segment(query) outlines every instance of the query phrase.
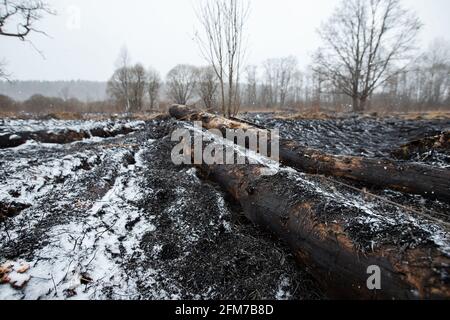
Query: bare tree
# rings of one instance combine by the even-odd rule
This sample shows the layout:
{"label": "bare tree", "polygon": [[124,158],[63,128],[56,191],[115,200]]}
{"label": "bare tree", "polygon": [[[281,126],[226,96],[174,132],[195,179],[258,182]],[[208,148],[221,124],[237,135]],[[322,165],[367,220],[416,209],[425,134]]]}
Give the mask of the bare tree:
{"label": "bare tree", "polygon": [[258,77],[257,73],[258,69],[256,65],[250,65],[245,68],[246,85],[245,96],[245,102],[247,106],[255,106],[258,102]]}
{"label": "bare tree", "polygon": [[157,107],[161,85],[161,79],[160,75],[158,71],[152,68],[149,68],[147,72],[147,76],[148,86],[147,85],[149,99],[150,109],[150,110],[154,110]]}
{"label": "bare tree", "polygon": [[272,59],[266,60],[263,65],[265,76],[265,86],[267,93],[267,97],[269,100],[268,104],[272,106],[284,107],[286,102],[294,75],[298,69],[297,68],[297,62],[296,58],[291,56],[291,57]]}
{"label": "bare tree", "polygon": [[214,110],[217,100],[217,94],[219,83],[218,85],[217,77],[212,67],[208,66],[209,67],[203,67],[198,70],[198,79],[197,88],[198,94],[206,110]]}
{"label": "bare tree", "polygon": [[303,89],[304,83],[304,77],[303,73],[299,70],[295,71],[292,78],[292,82],[290,91],[292,92],[291,102],[294,106],[299,107],[303,101],[304,87]]}
{"label": "bare tree", "polygon": [[420,64],[421,64],[420,69],[425,79],[424,87],[422,91],[424,96],[423,99],[427,103],[432,106],[436,106],[440,104],[445,100],[450,84],[450,43],[444,40],[438,39],[432,42],[428,50],[422,58]]}
{"label": "bare tree", "polygon": [[125,106],[125,112],[136,112],[142,110],[144,97],[146,91],[147,81],[147,75],[144,68],[141,64],[137,64],[131,67],[129,54],[127,48],[123,47],[120,52],[119,57],[116,63],[117,68],[107,84],[107,94],[119,104]]}
{"label": "bare tree", "polygon": [[2,0],[0,3],[0,36],[13,37],[18,38],[23,41],[32,32],[42,33],[46,34],[42,31],[35,28],[35,23],[42,19],[45,14],[51,14],[53,13],[45,2],[34,0]]}
{"label": "bare tree", "polygon": [[406,68],[419,31],[422,25],[414,13],[402,7],[400,0],[343,0],[329,20],[321,28],[319,33],[324,43],[324,47],[320,48],[315,56],[316,71],[321,74],[343,93],[351,97],[353,101],[353,110],[358,112],[363,110],[368,99],[377,88],[389,79]]}
{"label": "bare tree", "polygon": [[130,78],[129,82],[130,98],[130,109],[129,111],[133,112],[137,112],[142,111],[143,107],[144,96],[146,91],[147,83],[147,76],[145,68],[141,64],[137,64],[131,68],[130,68],[129,72]]}
{"label": "bare tree", "polygon": [[437,39],[432,42],[427,51],[422,54],[408,70],[396,75],[384,84],[383,89],[380,95],[382,99],[382,103],[405,110],[413,108],[438,108],[448,104],[447,99],[450,89],[450,42],[441,39]]}
{"label": "bare tree", "polygon": [[[36,28],[35,24],[44,17],[45,14],[53,14],[53,12],[45,2],[32,0],[0,0],[0,36],[16,38],[25,41],[28,35],[33,32],[45,34],[43,31]],[[5,62],[0,61],[0,79],[8,79],[9,75],[5,70]]]}
{"label": "bare tree", "polygon": [[203,56],[213,68],[219,81],[219,85],[222,111],[223,115],[229,117],[238,113],[240,107],[239,86],[240,71],[243,61],[245,52],[244,41],[244,30],[245,24],[249,15],[249,3],[245,0],[205,0],[197,12],[198,17],[203,29],[201,32],[197,32],[197,40]]}
{"label": "bare tree", "polygon": [[[116,64],[117,69],[111,80],[116,83],[111,83],[112,95],[115,96],[117,101],[119,101],[125,105],[125,110],[126,112],[130,111],[131,106],[130,97],[130,90],[129,86],[130,80],[130,69],[129,67],[131,63],[129,52],[126,46],[123,46],[120,51]],[[108,88],[110,87],[108,83]]]}
{"label": "bare tree", "polygon": [[189,65],[178,65],[168,72],[166,79],[167,91],[169,98],[178,104],[184,105],[188,103],[193,96],[196,88],[198,75],[198,71],[196,67]]}
{"label": "bare tree", "polygon": [[125,111],[127,112],[130,110],[131,102],[130,104],[129,75],[129,68],[121,67],[115,71],[113,75],[110,79],[107,84],[107,94],[119,105],[124,106]]}

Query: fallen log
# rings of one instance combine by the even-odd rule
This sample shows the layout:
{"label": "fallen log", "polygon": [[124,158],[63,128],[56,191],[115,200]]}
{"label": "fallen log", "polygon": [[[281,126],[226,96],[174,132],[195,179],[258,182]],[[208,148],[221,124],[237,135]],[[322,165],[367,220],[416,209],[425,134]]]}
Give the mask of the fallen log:
{"label": "fallen log", "polygon": [[[321,174],[351,179],[365,184],[370,187],[387,188],[404,192],[422,195],[429,198],[450,202],[450,170],[435,168],[430,166],[383,159],[374,159],[352,156],[338,156],[327,154],[317,150],[306,147],[296,141],[284,139],[280,139],[279,157],[282,164],[293,167],[304,172],[314,174]],[[249,124],[225,118],[179,105],[175,105],[170,108],[170,115],[177,119],[188,121],[201,121],[205,129],[218,129],[222,131],[226,129],[261,130]]]}
{"label": "fallen log", "polygon": [[[302,175],[285,170],[269,176],[264,167],[257,165],[199,165],[199,170],[202,176],[215,182],[239,202],[247,218],[270,231],[289,245],[297,261],[307,269],[317,280],[330,298],[349,299],[450,299],[450,290],[448,270],[450,264],[448,232],[444,231],[438,232],[439,227],[423,220],[415,220],[410,216],[382,203],[371,202],[370,209],[365,208],[366,203],[360,196],[347,192],[336,191],[337,186],[325,185],[320,176]],[[434,240],[441,233],[444,238],[440,240],[446,245],[440,246]],[[379,271],[379,279],[369,277]]]}
{"label": "fallen log", "polygon": [[51,131],[42,130],[38,131],[26,131],[14,133],[8,133],[0,135],[0,149],[13,148],[23,144],[30,140],[36,141],[41,143],[58,144],[66,144],[79,141],[93,137],[105,138],[109,138],[124,134],[129,134],[135,131],[133,128],[125,126],[118,126],[117,128],[99,127],[86,130],[74,130],[70,129]]}

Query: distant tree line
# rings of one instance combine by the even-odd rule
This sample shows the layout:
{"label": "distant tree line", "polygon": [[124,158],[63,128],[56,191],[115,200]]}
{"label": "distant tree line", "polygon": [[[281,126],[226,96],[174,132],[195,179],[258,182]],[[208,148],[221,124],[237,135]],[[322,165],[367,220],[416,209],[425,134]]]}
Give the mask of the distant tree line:
{"label": "distant tree line", "polygon": [[73,80],[71,81],[0,81],[0,94],[8,95],[15,100],[22,101],[29,99],[32,95],[39,94],[50,97],[58,97],[67,100],[73,98],[79,99],[84,102],[103,100],[107,100],[106,89],[106,82],[89,81],[81,80]]}
{"label": "distant tree line", "polygon": [[[20,82],[14,90],[14,84],[0,82],[0,93],[11,95],[17,101],[1,95],[0,110],[14,109],[35,112],[42,112],[54,110],[81,112],[136,112],[165,110],[170,103],[193,104],[208,110],[214,110],[230,117],[242,110],[257,109],[280,109],[299,111],[308,109],[361,112],[371,110],[397,111],[443,109],[450,109],[450,44],[444,40],[435,40],[425,52],[417,52],[417,38],[422,25],[415,13],[403,7],[401,0],[341,0],[332,15],[320,26],[319,33],[322,43],[313,55],[313,60],[310,66],[300,70],[298,60],[292,56],[268,59],[260,65],[244,65],[246,48],[246,26],[249,15],[248,0],[200,0],[200,4],[196,11],[200,27],[194,36],[207,66],[178,65],[168,72],[164,79],[155,68],[146,68],[140,63],[132,63],[127,48],[122,48],[113,74],[106,84],[97,83],[98,88],[107,98],[89,97],[94,84],[85,82],[57,82],[53,83],[35,82]],[[53,13],[43,1],[0,1],[0,36],[14,37],[24,41],[31,31],[38,31],[34,25],[46,14]],[[4,66],[0,60],[0,77],[6,77]],[[53,89],[42,88],[47,85]]]}
{"label": "distant tree line", "polygon": [[32,96],[28,99],[24,101],[17,101],[5,95],[0,94],[0,112],[22,112],[36,114],[67,113],[121,113],[124,111],[119,107],[106,100],[85,102],[75,98],[63,99],[59,97],[48,97],[38,94]]}

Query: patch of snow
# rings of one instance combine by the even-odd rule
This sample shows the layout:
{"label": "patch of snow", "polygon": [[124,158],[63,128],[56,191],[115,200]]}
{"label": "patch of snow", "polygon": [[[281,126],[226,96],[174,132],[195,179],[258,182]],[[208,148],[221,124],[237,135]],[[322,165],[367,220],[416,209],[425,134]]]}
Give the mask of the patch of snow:
{"label": "patch of snow", "polygon": [[292,297],[291,293],[285,289],[291,287],[289,278],[285,276],[282,276],[279,283],[277,293],[276,291],[275,298],[277,300],[290,300]]}
{"label": "patch of snow", "polygon": [[[143,191],[139,186],[143,178],[136,170],[134,166],[127,167],[123,166],[112,188],[100,199],[91,206],[87,218],[77,219],[69,223],[53,227],[47,235],[51,242],[36,253],[36,260],[30,263],[29,280],[27,285],[21,290],[5,290],[0,286],[0,296],[4,298],[23,299],[95,299],[104,298],[104,288],[114,288],[112,295],[116,298],[125,299],[137,298],[139,294],[136,283],[138,279],[127,276],[125,267],[120,264],[128,258],[141,253],[140,242],[143,236],[149,232],[153,232],[156,228],[150,221],[156,217],[144,217],[142,210],[134,203],[143,198]],[[156,283],[152,278],[158,275],[159,271],[149,268],[142,271],[140,278]],[[155,299],[171,297],[167,293],[159,290],[155,286],[154,295]]]}

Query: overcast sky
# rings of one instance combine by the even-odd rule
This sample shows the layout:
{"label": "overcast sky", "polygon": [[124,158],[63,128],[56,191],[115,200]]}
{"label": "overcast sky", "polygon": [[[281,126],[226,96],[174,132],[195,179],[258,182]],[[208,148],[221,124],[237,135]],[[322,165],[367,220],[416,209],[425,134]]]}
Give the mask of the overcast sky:
{"label": "overcast sky", "polygon": [[[36,34],[31,38],[35,46],[45,54],[45,59],[29,44],[13,39],[1,38],[0,57],[7,61],[9,70],[17,80],[65,80],[76,79],[105,81],[112,73],[116,59],[121,47],[127,45],[133,62],[140,62],[147,66],[153,66],[164,75],[177,63],[203,64],[193,37],[196,26],[196,16],[193,8],[199,1],[194,0],[49,0],[47,2],[57,11],[57,15],[45,18],[38,26],[49,34],[51,38]],[[250,20],[248,25],[249,43],[249,61],[256,64],[268,58],[293,55],[298,58],[301,66],[307,66],[310,55],[319,44],[316,31],[322,21],[328,17],[339,1],[335,0],[253,0]],[[425,25],[421,37],[421,46],[426,47],[428,42],[436,38],[450,39],[450,0],[404,0],[404,5],[415,10]]]}

